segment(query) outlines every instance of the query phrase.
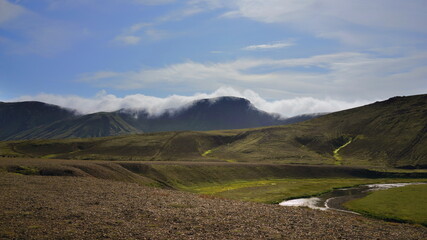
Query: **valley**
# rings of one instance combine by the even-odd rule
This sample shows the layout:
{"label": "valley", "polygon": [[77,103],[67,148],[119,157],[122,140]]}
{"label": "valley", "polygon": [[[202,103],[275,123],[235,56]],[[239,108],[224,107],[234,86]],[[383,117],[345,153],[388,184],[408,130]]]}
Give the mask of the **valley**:
{"label": "valley", "polygon": [[427,165],[427,117],[427,94],[407,97],[397,97],[384,101],[357,108],[329,114],[310,120],[288,125],[243,129],[206,131],[183,131],[125,135],[90,139],[82,138],[50,140],[8,141],[0,142],[0,156],[11,157],[24,157],[99,160],[178,161],[258,162],[269,163],[281,163],[356,166],[387,168],[422,168]]}
{"label": "valley", "polygon": [[[129,134],[91,138],[37,139],[0,141],[0,203],[4,206],[0,220],[0,237],[8,239],[21,238],[39,239],[44,237],[72,239],[81,237],[125,239],[183,239],[216,239],[221,238],[244,239],[371,239],[427,239],[427,231],[423,221],[411,221],[412,217],[400,219],[398,224],[369,218],[365,216],[389,220],[399,218],[384,213],[402,205],[384,203],[382,212],[373,212],[367,208],[377,205],[382,196],[368,195],[375,199],[362,198],[350,203],[349,208],[361,212],[364,216],[337,212],[278,206],[284,200],[319,195],[338,189],[366,184],[427,182],[427,144],[426,140],[427,112],[427,95],[397,97],[365,106],[329,114],[293,124],[252,128],[199,131],[169,131],[149,133],[134,132]],[[419,211],[411,209],[408,213],[419,219]],[[422,202],[415,202],[412,206],[422,206]],[[423,197],[425,192],[417,191]],[[32,132],[41,130],[36,127]]]}

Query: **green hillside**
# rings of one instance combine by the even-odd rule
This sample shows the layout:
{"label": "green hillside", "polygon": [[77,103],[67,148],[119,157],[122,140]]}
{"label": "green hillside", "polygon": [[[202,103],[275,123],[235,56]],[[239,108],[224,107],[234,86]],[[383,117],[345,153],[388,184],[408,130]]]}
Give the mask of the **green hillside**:
{"label": "green hillside", "polygon": [[165,161],[206,161],[284,163],[343,165],[374,166],[379,167],[425,167],[427,163],[427,142],[426,138],[427,122],[427,94],[408,97],[397,97],[384,101],[357,108],[326,115],[315,119],[291,125],[251,129],[203,132],[169,132],[88,139],[14,141],[14,142],[0,142],[0,155],[7,156],[21,156],[51,158],[84,159]]}
{"label": "green hillside", "polygon": [[212,150],[210,156],[215,157],[237,159],[251,161],[257,160],[264,161],[280,161],[305,163],[309,162],[345,165],[402,166],[427,166],[427,95],[406,97],[397,97],[384,101],[357,108],[330,114],[308,121],[288,126],[266,128],[242,132],[239,140],[235,141],[229,145],[220,147]]}

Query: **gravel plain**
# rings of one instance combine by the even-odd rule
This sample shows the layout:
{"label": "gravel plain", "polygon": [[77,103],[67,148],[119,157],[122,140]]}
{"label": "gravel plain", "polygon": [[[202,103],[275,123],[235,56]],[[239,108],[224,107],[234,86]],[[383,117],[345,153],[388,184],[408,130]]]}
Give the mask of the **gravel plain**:
{"label": "gravel plain", "polygon": [[137,184],[98,179],[91,177],[29,176],[0,172],[0,239],[406,239],[427,239],[427,228],[416,225],[386,222],[343,213],[228,200],[202,195],[142,186]]}

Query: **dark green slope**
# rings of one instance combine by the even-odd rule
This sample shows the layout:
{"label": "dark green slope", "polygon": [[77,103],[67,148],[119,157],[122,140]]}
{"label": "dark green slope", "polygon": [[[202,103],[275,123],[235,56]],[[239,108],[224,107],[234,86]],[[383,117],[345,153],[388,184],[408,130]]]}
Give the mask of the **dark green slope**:
{"label": "dark green slope", "polygon": [[37,102],[19,102],[15,103],[0,103],[0,140],[35,139],[43,139],[50,138],[54,139],[63,138],[79,138],[109,136],[141,132],[127,123],[116,113],[100,113],[85,115],[78,115],[72,110],[65,109],[54,105]]}
{"label": "dark green slope", "polygon": [[37,127],[20,133],[13,136],[14,139],[52,139],[75,138],[87,138],[122,135],[125,134],[140,133],[141,131],[130,125],[125,121],[116,113],[94,113],[96,114],[91,114],[64,120],[57,121],[53,123]]}
{"label": "dark green slope", "polygon": [[40,102],[27,102],[5,103],[0,102],[0,139],[11,139],[17,133],[28,130],[41,125],[45,124],[49,124],[56,121],[71,118],[75,116],[74,111],[66,109],[53,105],[47,104]]}

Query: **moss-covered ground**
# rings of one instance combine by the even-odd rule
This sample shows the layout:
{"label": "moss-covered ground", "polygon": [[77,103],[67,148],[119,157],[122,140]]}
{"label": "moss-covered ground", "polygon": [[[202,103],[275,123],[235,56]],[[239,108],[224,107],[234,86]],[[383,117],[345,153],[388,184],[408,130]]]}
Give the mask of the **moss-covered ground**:
{"label": "moss-covered ground", "polygon": [[414,185],[378,191],[372,193],[364,198],[351,201],[345,204],[346,207],[354,211],[370,216],[382,219],[403,222],[418,223],[427,226],[427,184],[423,184],[421,185]]}
{"label": "moss-covered ground", "polygon": [[220,184],[203,184],[187,186],[181,186],[180,189],[197,193],[210,195],[239,200],[268,203],[278,203],[287,199],[318,195],[332,190],[336,188],[344,188],[363,184],[382,183],[390,183],[427,181],[427,179],[377,179],[355,178],[318,178],[314,179],[306,178],[289,178],[287,179],[280,179],[258,180],[246,181],[242,180],[229,182]]}

